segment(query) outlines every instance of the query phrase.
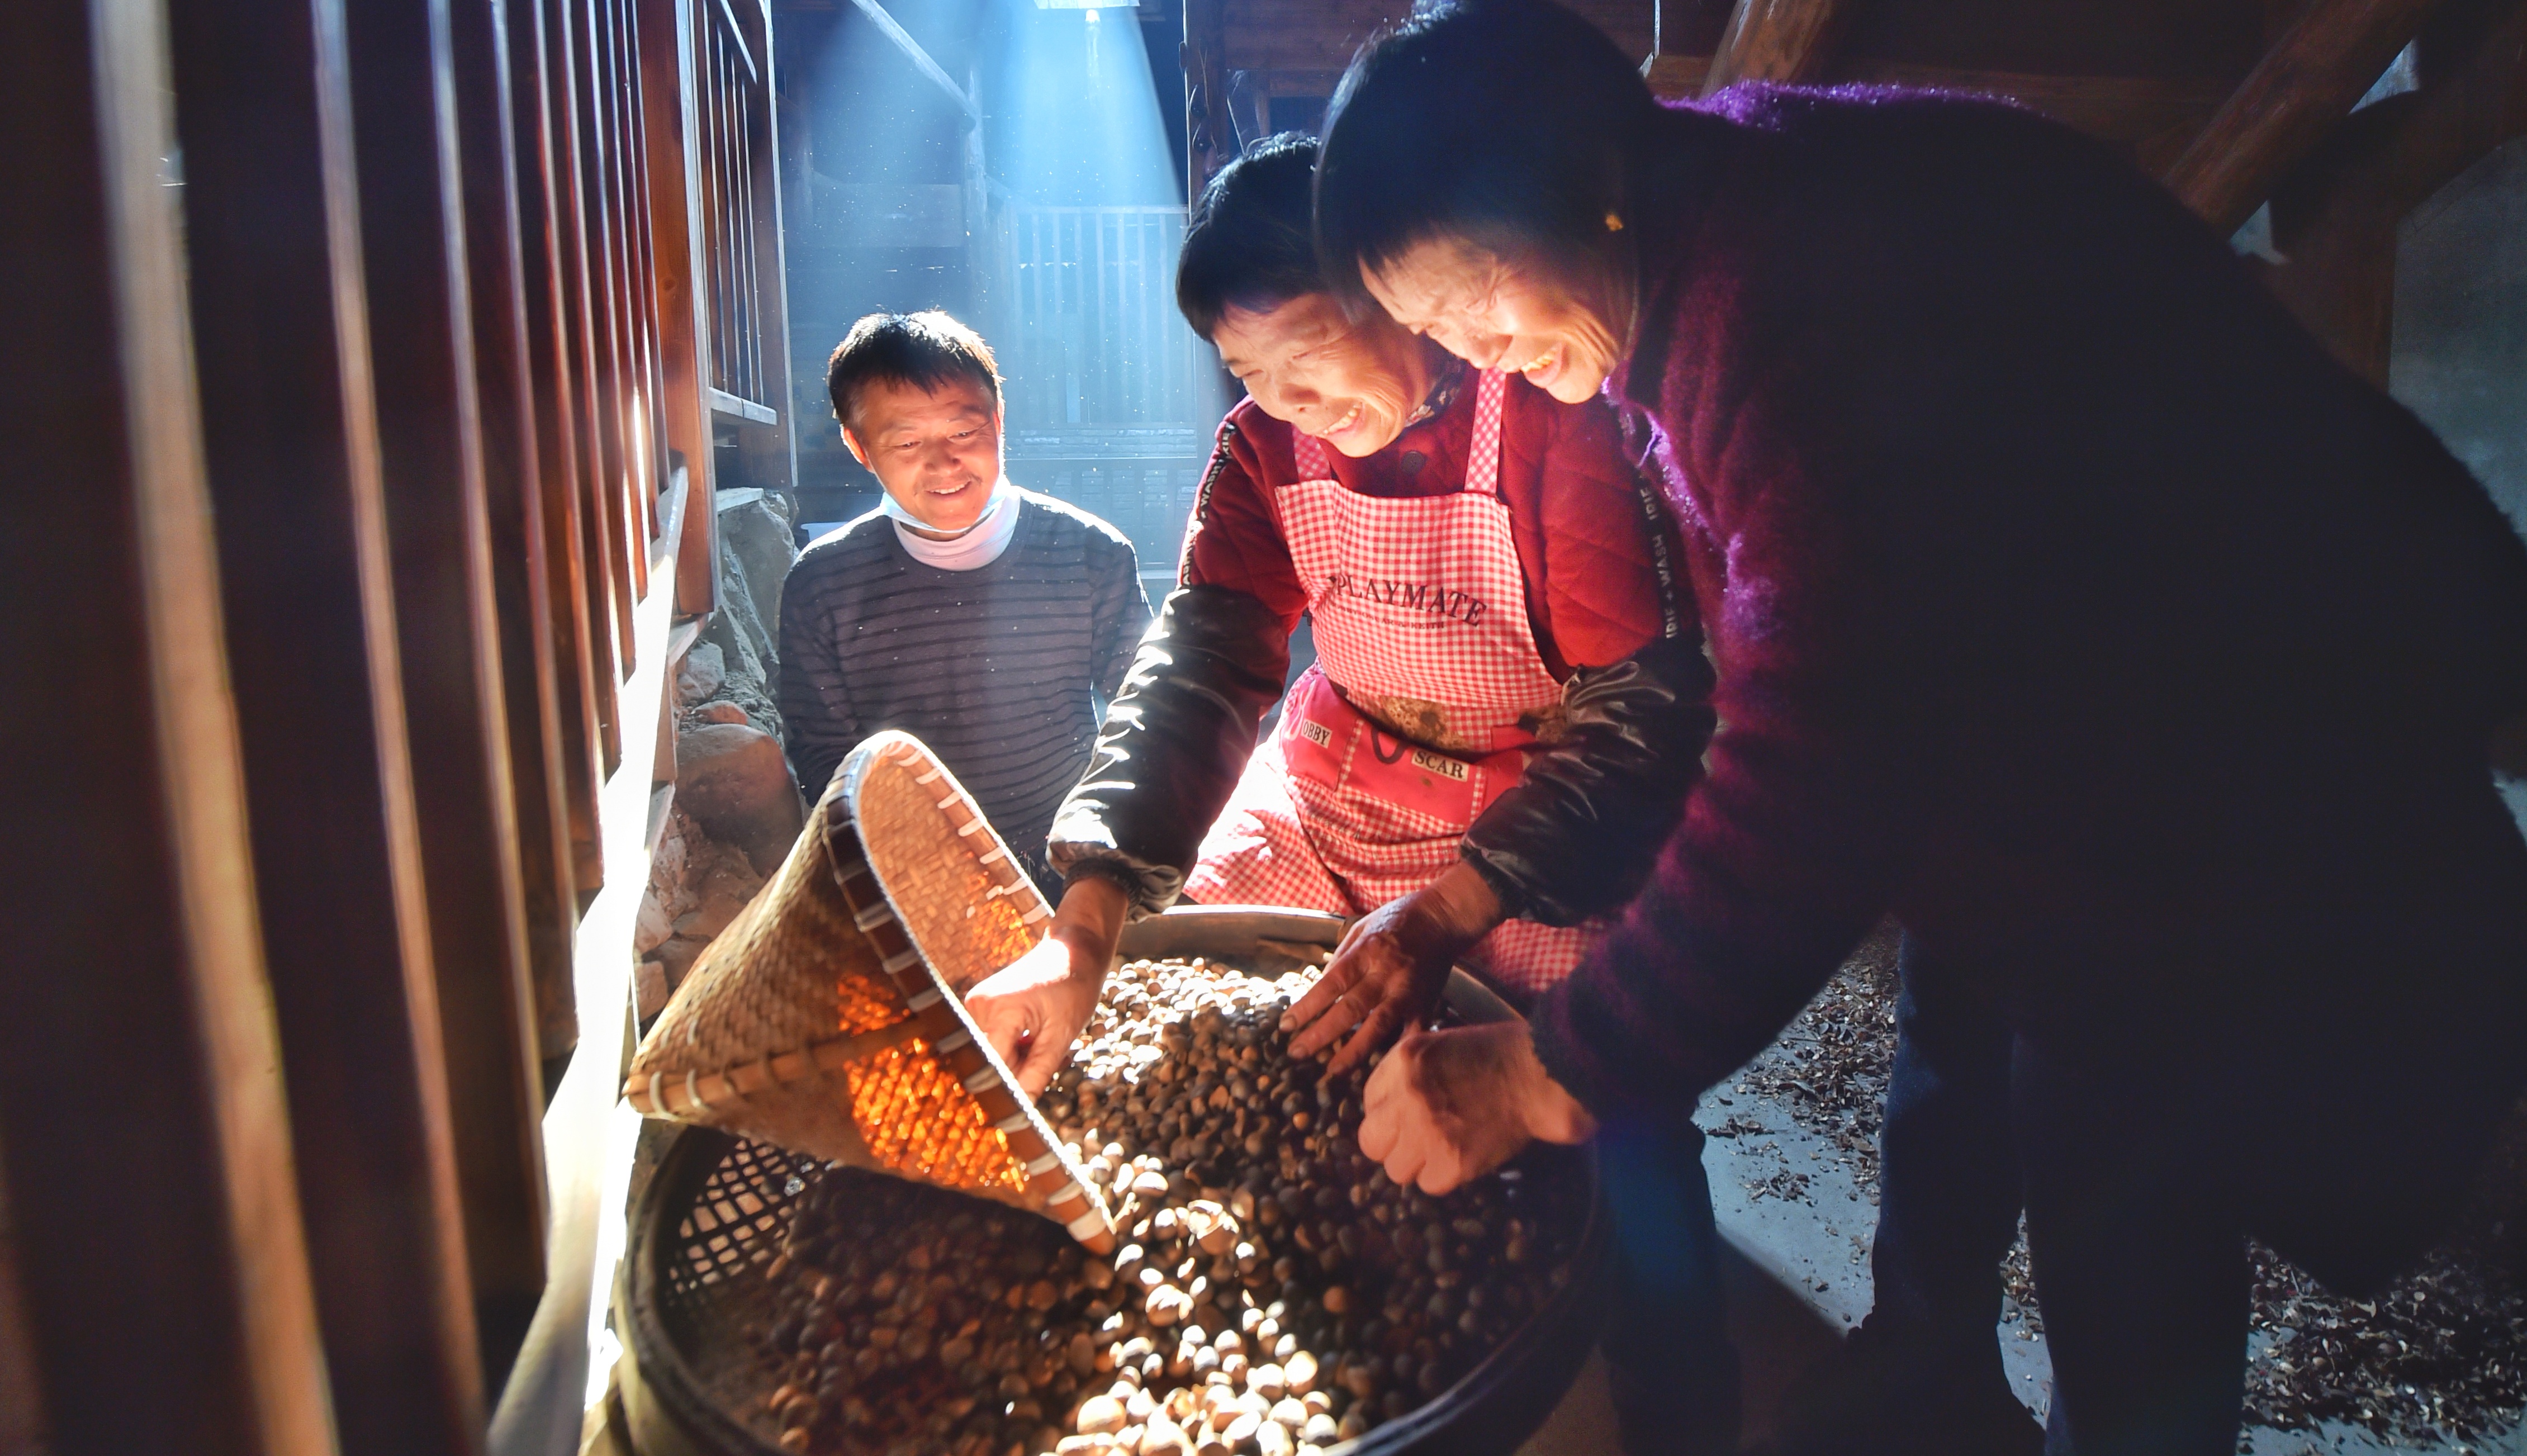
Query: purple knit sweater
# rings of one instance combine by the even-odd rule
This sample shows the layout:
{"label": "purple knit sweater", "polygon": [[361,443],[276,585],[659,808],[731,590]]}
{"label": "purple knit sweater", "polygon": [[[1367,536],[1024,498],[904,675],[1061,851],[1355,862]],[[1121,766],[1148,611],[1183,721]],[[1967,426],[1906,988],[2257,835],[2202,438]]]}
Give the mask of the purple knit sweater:
{"label": "purple knit sweater", "polygon": [[[2411,415],[2327,357],[2200,223],[2109,149],[2019,109],[1947,95],[1743,86],[1666,118],[1660,159],[1631,208],[1644,273],[1641,337],[1609,390],[1649,443],[1680,517],[1719,685],[1707,772],[1646,888],[1597,954],[1535,1010],[1537,1049],[1554,1076],[1600,1113],[1677,1112],[1770,1042],[1878,919],[1896,913],[1923,948],[1983,983],[2024,1033],[2072,1058],[2135,1061],[2187,1075],[2257,1037],[2403,1065],[2450,1016],[2516,1014],[2520,930],[2527,862],[2482,773],[2482,732],[2527,680],[2527,554],[2471,477]],[[2492,1048],[2467,1076],[2515,1089],[2520,1055]]]}

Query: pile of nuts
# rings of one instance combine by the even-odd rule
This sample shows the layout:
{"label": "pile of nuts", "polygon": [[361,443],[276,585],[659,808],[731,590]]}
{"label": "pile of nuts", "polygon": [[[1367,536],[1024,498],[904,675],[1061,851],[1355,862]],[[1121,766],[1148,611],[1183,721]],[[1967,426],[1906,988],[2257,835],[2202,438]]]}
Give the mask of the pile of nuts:
{"label": "pile of nuts", "polygon": [[1307,983],[1297,972],[1272,980],[1198,960],[1131,962],[1116,971],[1072,1062],[1039,1104],[1104,1190],[1122,1244],[1110,1260],[1087,1254],[1049,1221],[963,1196],[837,1167],[812,1176],[798,1198],[783,1253],[770,1267],[775,1314],[759,1338],[779,1385],[762,1408],[784,1451],[890,1456],[1309,1456],[1401,1417],[1452,1385],[1566,1282],[1587,1196],[1569,1157],[1550,1154],[1436,1199],[1391,1183],[1355,1147],[1365,1070],[1327,1078],[1319,1062],[1292,1062],[1276,1021]]}

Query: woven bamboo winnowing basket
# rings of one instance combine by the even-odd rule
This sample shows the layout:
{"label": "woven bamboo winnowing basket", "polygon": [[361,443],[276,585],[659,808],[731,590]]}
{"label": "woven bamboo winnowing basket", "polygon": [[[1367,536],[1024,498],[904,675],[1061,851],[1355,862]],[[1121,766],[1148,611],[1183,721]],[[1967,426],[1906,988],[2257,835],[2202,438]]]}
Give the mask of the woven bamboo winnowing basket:
{"label": "woven bamboo winnowing basket", "polygon": [[1041,942],[1053,915],[1041,893],[947,768],[916,738],[891,730],[864,741],[840,766],[785,862],[747,908],[705,950],[639,1048],[623,1095],[641,1115],[715,1126],[815,1158],[876,1170],[985,1197],[1049,1217],[1097,1253],[1111,1251],[1113,1227],[1103,1202],[968,1016],[960,993]]}

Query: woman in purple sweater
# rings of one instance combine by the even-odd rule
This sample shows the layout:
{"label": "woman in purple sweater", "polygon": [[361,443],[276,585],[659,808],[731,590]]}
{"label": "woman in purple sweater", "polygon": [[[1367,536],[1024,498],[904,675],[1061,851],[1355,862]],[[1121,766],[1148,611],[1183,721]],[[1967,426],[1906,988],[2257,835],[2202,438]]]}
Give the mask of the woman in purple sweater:
{"label": "woman in purple sweater", "polygon": [[1676,1112],[1766,1045],[1882,916],[1905,928],[1902,1044],[1887,1111],[1876,1315],[1788,1444],[1904,1450],[1898,1422],[1945,1451],[2033,1443],[2028,1419],[1995,1420],[1997,1266],[2025,1208],[2056,1378],[2048,1451],[2223,1453],[2234,1443],[2248,1312],[2247,1233],[2344,1287],[2373,1285],[2421,1250],[2527,1076],[2527,853],[2485,768],[2487,733],[2527,697],[2527,553],[2470,476],[2410,414],[2328,357],[2193,217],[2113,150],[2014,107],[1938,94],[1741,85],[1703,105],[1661,107],[1599,31],[1543,0],[1470,0],[1427,13],[1362,53],[1330,111],[1316,196],[1326,274],[1478,366],[1514,369],[1567,401],[1608,392],[1678,508],[1717,679],[1718,731],[1681,824],[1615,934],[1519,1028],[1412,1036],[1378,1069],[1363,1145],[1398,1178],[1448,1187],[1540,1138]]}

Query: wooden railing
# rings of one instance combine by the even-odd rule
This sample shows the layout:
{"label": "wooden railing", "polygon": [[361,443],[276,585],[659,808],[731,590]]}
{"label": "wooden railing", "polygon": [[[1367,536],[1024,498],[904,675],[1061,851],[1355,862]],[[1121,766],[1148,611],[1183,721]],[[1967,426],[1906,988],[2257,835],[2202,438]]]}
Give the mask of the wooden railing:
{"label": "wooden railing", "polygon": [[763,231],[756,196],[761,159],[771,154],[759,131],[769,115],[760,102],[770,83],[732,12],[717,0],[698,8],[695,26],[696,118],[700,133],[698,182],[704,209],[711,309],[716,322],[709,338],[713,388],[760,407],[779,398],[766,388],[767,368],[758,322],[772,287],[758,242]]}
{"label": "wooden railing", "polygon": [[50,0],[0,9],[10,224],[0,415],[16,443],[7,554],[14,682],[60,696],[58,724],[9,765],[12,884],[37,913],[11,960],[29,971],[0,1028],[0,1356],[12,1434],[55,1453],[575,1451],[622,1161],[608,1125],[628,1040],[632,920],[673,777],[673,660],[717,599],[712,522],[723,394],[741,400],[748,485],[788,485],[768,19],[759,0]]}
{"label": "wooden railing", "polygon": [[1007,411],[1012,426],[1213,424],[1217,413],[1209,350],[1185,324],[1174,303],[1173,279],[1184,231],[1185,209],[1163,206],[1007,206],[999,213],[1004,257],[998,275],[1006,281]]}

